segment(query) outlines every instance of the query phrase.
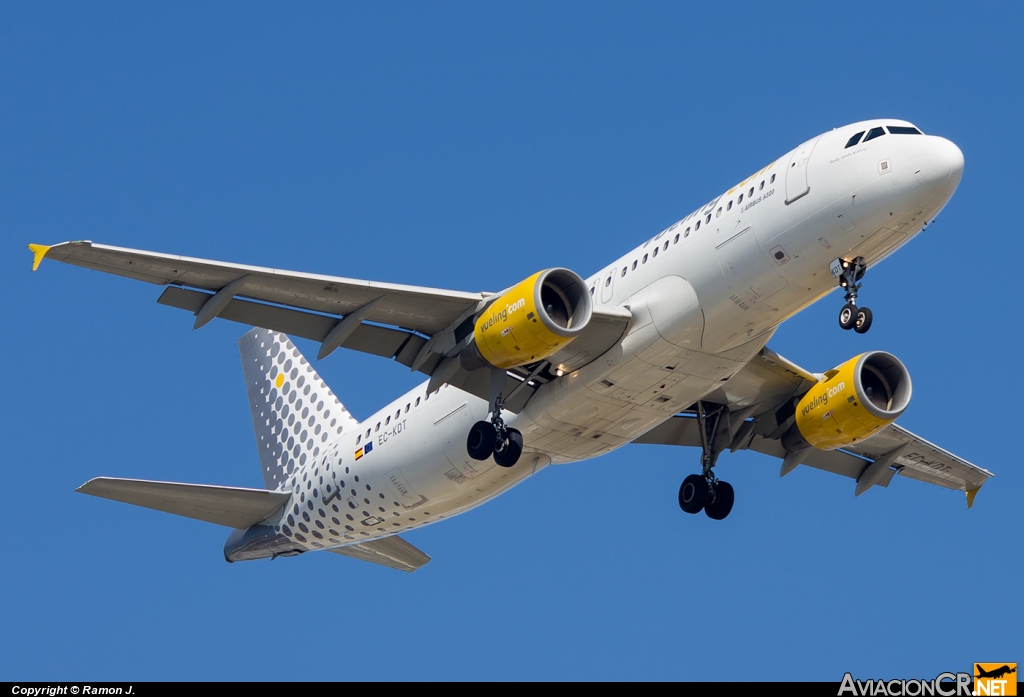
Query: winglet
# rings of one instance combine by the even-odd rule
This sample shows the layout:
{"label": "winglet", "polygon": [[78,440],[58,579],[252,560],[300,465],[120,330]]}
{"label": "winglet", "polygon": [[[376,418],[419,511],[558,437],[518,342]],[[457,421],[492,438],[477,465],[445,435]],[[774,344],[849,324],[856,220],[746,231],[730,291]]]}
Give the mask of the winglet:
{"label": "winglet", "polygon": [[973,505],[975,498],[981,487],[980,486],[973,489],[966,490],[967,506],[969,510]]}
{"label": "winglet", "polygon": [[34,257],[32,269],[33,272],[37,270],[41,262],[51,247],[49,246],[34,244],[29,244],[28,247],[33,253]]}

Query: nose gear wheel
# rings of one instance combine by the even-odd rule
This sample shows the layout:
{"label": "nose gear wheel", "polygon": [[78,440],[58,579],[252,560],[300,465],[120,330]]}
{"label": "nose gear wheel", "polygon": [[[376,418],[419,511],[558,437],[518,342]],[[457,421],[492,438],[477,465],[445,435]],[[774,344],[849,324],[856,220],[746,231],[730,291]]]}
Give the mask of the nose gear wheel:
{"label": "nose gear wheel", "polygon": [[871,310],[865,307],[858,309],[857,302],[858,292],[863,285],[859,282],[866,272],[867,266],[863,257],[858,257],[851,261],[836,259],[830,264],[830,269],[834,277],[839,278],[840,286],[845,289],[844,299],[846,303],[841,310],[838,318],[841,328],[845,330],[853,329],[858,333],[862,334],[867,332],[871,325],[872,317]]}

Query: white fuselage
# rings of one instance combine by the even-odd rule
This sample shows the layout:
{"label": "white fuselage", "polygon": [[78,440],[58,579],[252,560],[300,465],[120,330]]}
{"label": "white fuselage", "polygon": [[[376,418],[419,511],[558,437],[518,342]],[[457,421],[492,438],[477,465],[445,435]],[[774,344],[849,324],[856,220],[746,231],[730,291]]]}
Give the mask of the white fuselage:
{"label": "white fuselage", "polygon": [[[330,475],[344,492],[341,498],[315,504],[325,527],[320,541],[307,540],[307,548],[324,548],[394,534],[460,513],[497,495],[551,463],[565,463],[598,456],[623,446],[727,382],[763,347],[780,323],[838,287],[828,268],[832,259],[863,256],[871,267],[922,230],[941,210],[959,183],[964,160],[957,146],[942,138],[923,135],[888,135],[845,149],[850,135],[881,125],[909,126],[900,120],[874,120],[833,130],[805,143],[587,279],[596,306],[626,306],[633,318],[618,345],[586,366],[540,387],[520,414],[504,414],[506,424],[522,431],[526,447],[517,465],[508,469],[469,457],[465,442],[472,423],[487,418],[487,402],[448,385],[428,395],[425,383],[397,399],[331,445],[324,456],[306,465],[296,479],[294,504],[305,507],[313,482]],[[354,458],[370,442],[373,450]]]}

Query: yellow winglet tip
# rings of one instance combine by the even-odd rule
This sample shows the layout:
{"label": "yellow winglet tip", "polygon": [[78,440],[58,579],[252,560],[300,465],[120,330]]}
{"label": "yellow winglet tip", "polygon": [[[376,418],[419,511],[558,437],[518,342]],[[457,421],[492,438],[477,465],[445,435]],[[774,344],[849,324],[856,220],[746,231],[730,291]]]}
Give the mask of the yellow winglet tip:
{"label": "yellow winglet tip", "polygon": [[981,487],[977,487],[977,488],[966,490],[967,506],[969,510],[973,505],[975,498]]}
{"label": "yellow winglet tip", "polygon": [[33,253],[34,257],[32,269],[33,272],[37,270],[42,260],[51,248],[50,246],[34,244],[29,244],[28,247]]}

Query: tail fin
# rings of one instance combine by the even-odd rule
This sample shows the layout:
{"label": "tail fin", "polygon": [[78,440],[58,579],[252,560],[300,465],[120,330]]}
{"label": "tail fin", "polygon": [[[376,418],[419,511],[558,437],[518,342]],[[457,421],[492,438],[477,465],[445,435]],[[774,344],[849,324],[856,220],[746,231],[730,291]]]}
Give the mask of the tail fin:
{"label": "tail fin", "polygon": [[265,487],[271,490],[283,489],[291,475],[309,460],[318,457],[328,444],[346,431],[358,427],[358,422],[352,417],[286,335],[257,327],[239,338],[239,347]]}

